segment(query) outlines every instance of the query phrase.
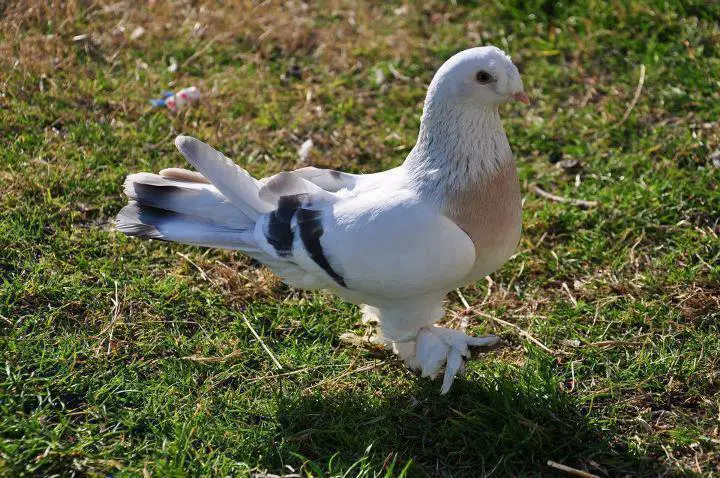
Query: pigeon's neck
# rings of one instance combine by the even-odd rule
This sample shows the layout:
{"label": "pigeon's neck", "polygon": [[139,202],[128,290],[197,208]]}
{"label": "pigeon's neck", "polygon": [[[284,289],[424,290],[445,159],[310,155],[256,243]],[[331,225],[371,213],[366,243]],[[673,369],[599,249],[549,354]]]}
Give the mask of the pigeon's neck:
{"label": "pigeon's neck", "polygon": [[458,193],[466,193],[481,187],[512,163],[512,153],[502,125],[497,107],[477,108],[451,107],[429,100],[425,104],[417,143],[403,165],[407,170],[412,187],[417,190],[422,198],[441,205],[446,198]]}

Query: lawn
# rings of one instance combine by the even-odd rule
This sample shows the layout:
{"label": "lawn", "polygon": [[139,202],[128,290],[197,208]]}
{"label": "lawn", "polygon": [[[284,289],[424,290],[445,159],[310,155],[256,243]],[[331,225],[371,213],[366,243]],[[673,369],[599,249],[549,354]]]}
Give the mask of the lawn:
{"label": "lawn", "polygon": [[[550,476],[563,474],[549,460],[600,476],[710,476],[720,472],[720,100],[720,3],[705,1],[580,1],[500,0],[492,2],[237,2],[229,7],[210,2],[0,1],[0,358],[0,476],[209,476],[295,473],[317,476]],[[532,105],[504,105],[501,112],[520,172],[524,202],[524,234],[516,255],[490,278],[448,296],[447,325],[457,327],[466,320],[472,333],[499,333],[502,345],[477,357],[447,396],[439,396],[440,383],[416,376],[385,352],[354,347],[338,339],[344,332],[365,333],[357,309],[326,294],[291,290],[265,269],[236,253],[130,239],[112,229],[112,219],[125,202],[121,186],[127,173],[187,165],[171,142],[179,132],[206,140],[258,176],[303,166],[297,148],[310,137],[315,145],[305,164],[369,173],[400,164],[415,142],[426,87],[439,65],[456,51],[481,44],[494,44],[509,52],[521,71]],[[150,105],[149,99],[192,84],[204,93],[201,104],[177,114]],[[589,208],[541,196],[536,187],[562,198],[595,201]]]}

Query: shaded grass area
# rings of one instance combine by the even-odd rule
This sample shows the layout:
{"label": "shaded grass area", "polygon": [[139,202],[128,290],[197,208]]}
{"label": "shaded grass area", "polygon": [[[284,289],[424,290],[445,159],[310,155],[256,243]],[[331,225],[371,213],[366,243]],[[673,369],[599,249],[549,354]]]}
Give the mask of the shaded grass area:
{"label": "shaded grass area", "polygon": [[[213,475],[301,471],[320,476],[391,476],[554,475],[545,462],[553,460],[603,476],[711,475],[720,470],[720,194],[713,154],[720,146],[720,8],[711,2],[587,2],[528,1],[433,3],[242,3],[224,7],[202,2],[154,3],[146,8],[131,3],[18,1],[5,4],[0,25],[0,287],[0,469],[4,475]],[[441,62],[461,48],[488,43],[506,48],[521,69],[532,107],[503,106],[504,123],[518,162],[524,193],[524,235],[516,256],[491,278],[461,291],[474,310],[467,312],[456,295],[449,296],[447,323],[455,327],[466,317],[473,333],[499,332],[505,344],[475,359],[447,397],[438,396],[439,384],[413,375],[387,354],[354,349],[338,342],[343,331],[363,332],[357,310],[328,296],[289,290],[266,270],[237,254],[127,239],[108,225],[124,202],[120,186],[126,173],[185,165],[171,145],[175,134],[188,133],[214,144],[257,176],[299,166],[296,148],[309,137],[316,145],[308,163],[366,173],[399,164],[414,144],[426,85]],[[200,106],[177,115],[148,106],[148,99],[194,83],[206,94]],[[562,197],[596,200],[601,206],[587,210],[545,200],[533,193],[535,184]],[[621,124],[637,86],[641,63],[647,71],[640,99]],[[248,327],[246,318],[284,367],[278,371]],[[550,349],[544,350],[493,316],[516,325]]]}

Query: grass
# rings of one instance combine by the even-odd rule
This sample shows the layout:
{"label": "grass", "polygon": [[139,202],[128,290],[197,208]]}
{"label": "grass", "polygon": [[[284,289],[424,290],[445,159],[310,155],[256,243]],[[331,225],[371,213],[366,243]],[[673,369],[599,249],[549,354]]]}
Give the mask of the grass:
{"label": "grass", "polygon": [[[720,171],[710,157],[720,146],[720,6],[708,1],[563,1],[517,0],[441,3],[264,2],[221,7],[205,2],[151,2],[18,1],[0,4],[0,353],[0,471],[1,475],[207,476],[297,472],[318,476],[403,476],[554,475],[548,459],[603,476],[710,476],[720,471]],[[494,324],[505,345],[474,360],[448,396],[438,396],[439,384],[410,373],[390,356],[340,344],[340,333],[362,330],[357,309],[329,296],[290,290],[261,267],[234,253],[127,239],[108,225],[124,202],[120,186],[126,173],[186,165],[171,144],[176,133],[192,134],[220,148],[257,176],[298,166],[297,147],[308,137],[316,144],[309,163],[365,173],[400,164],[414,143],[426,85],[441,62],[462,48],[489,42],[507,49],[521,69],[532,106],[503,106],[504,123],[517,158],[524,194],[524,235],[516,256],[491,277],[461,291],[475,310],[517,325],[551,350],[544,350],[511,327]],[[200,106],[177,115],[149,106],[148,99],[193,83],[206,94]],[[447,323],[457,325],[465,314],[477,334],[494,328],[485,317],[467,313],[456,295],[449,295]],[[535,195],[534,185],[564,197],[598,201],[600,206],[586,210]],[[278,371],[244,320],[248,320],[284,367]],[[638,84],[641,64],[647,69],[639,101],[622,123]]]}

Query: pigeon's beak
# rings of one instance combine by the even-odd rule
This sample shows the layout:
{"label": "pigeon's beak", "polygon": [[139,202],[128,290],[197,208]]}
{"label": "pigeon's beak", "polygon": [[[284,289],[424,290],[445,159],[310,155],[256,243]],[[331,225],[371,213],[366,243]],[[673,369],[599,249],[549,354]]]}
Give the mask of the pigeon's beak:
{"label": "pigeon's beak", "polygon": [[526,105],[530,105],[530,100],[527,94],[523,91],[522,91],[512,95],[514,99],[515,99],[521,102]]}

